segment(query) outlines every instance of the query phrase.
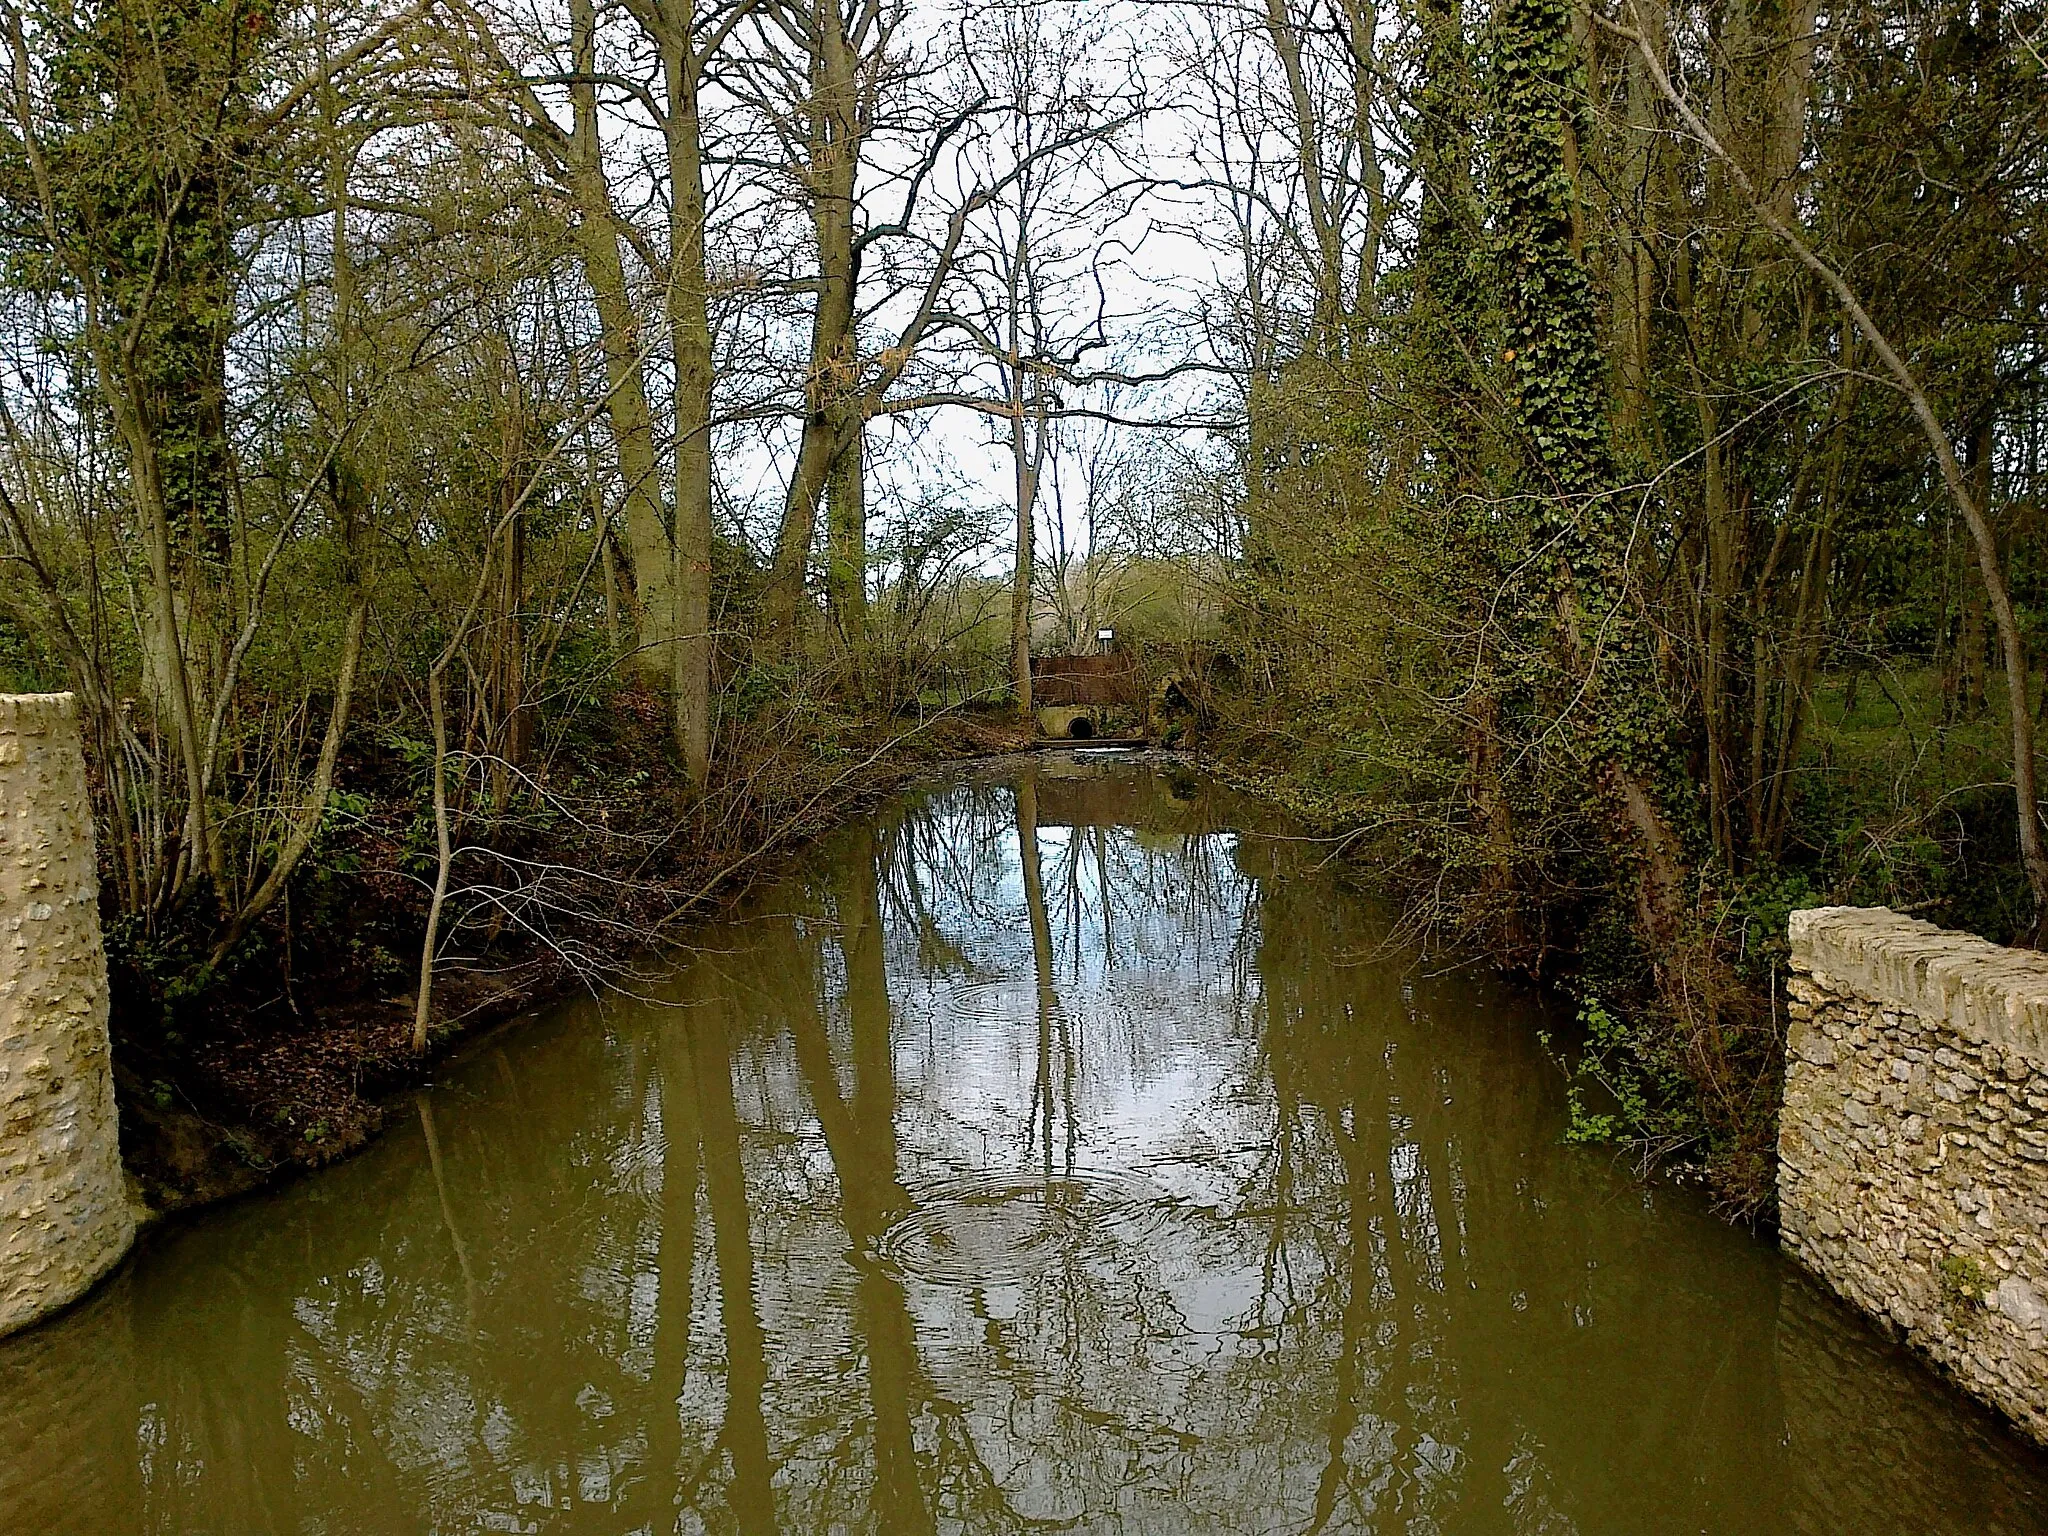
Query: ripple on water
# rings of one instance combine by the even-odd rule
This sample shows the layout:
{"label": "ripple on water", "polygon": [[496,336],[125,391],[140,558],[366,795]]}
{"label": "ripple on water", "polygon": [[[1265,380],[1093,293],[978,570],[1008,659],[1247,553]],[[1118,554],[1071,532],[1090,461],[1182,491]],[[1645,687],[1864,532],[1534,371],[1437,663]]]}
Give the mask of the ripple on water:
{"label": "ripple on water", "polygon": [[1026,1171],[975,1174],[931,1184],[914,1191],[915,1207],[880,1236],[876,1246],[880,1258],[900,1273],[936,1284],[957,1287],[1024,1282],[1064,1262],[1108,1260],[1153,1234],[1167,1217],[1171,1198],[1164,1190],[1131,1173],[1107,1170],[1077,1170],[1052,1176]]}
{"label": "ripple on water", "polygon": [[1030,983],[1006,976],[987,980],[956,984],[951,988],[948,1000],[953,1013],[962,1019],[991,1023],[1017,1023],[1031,1021],[1035,1016],[1036,1000]]}

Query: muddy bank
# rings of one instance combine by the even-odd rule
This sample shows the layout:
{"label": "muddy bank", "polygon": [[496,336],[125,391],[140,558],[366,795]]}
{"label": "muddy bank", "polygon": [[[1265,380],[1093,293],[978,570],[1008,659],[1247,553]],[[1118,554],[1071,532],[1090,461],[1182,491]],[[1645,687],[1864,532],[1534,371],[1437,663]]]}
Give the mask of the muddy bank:
{"label": "muddy bank", "polygon": [[183,929],[143,936],[110,927],[115,1064],[123,1157],[136,1192],[153,1218],[202,1205],[350,1156],[383,1130],[392,1095],[426,1078],[447,1054],[485,1029],[601,983],[682,924],[709,916],[779,869],[813,839],[929,772],[1030,747],[1033,735],[1002,714],[965,714],[845,732],[828,748],[797,742],[728,766],[711,793],[692,795],[668,757],[661,714],[628,696],[526,811],[474,827],[461,889],[467,901],[436,970],[428,1051],[412,1051],[413,991],[431,867],[423,850],[417,774],[377,741],[351,742],[350,793],[277,915],[216,973],[197,963],[207,913],[187,914]]}

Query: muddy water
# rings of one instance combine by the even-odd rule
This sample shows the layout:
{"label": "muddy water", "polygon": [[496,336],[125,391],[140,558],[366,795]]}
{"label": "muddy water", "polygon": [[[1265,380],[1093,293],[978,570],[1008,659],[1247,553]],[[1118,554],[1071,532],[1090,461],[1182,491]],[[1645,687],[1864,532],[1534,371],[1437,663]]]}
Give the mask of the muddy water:
{"label": "muddy water", "polygon": [[1713,1221],[1687,1192],[1637,1186],[1604,1155],[1561,1145],[1560,1092],[1527,1003],[1469,979],[1431,979],[1383,948],[1381,919],[1318,869],[1314,844],[1227,830],[1215,797],[1165,769],[1049,763],[1026,780],[949,788],[855,832],[633,999],[573,1007],[488,1042],[406,1109],[402,1127],[353,1164],[158,1234],[114,1282],[56,1325],[0,1346],[0,1532],[187,1532],[1728,1532],[2048,1532],[2048,1465],[1751,1240]]}

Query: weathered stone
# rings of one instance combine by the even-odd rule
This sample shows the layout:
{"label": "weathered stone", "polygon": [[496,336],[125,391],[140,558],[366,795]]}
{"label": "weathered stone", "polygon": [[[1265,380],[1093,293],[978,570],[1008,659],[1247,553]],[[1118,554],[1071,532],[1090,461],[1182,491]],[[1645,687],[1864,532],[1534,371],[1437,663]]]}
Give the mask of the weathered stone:
{"label": "weathered stone", "polygon": [[119,1153],[107,1023],[108,983],[98,912],[91,812],[73,695],[0,696],[0,1335],[21,1327],[73,1301],[118,1262],[132,1242],[134,1230]]}
{"label": "weathered stone", "polygon": [[1795,1026],[1790,1043],[1790,1050],[1815,1066],[1831,1066],[1835,1064],[1837,1055],[1835,1043],[1826,1036],[1810,1029],[1802,1030]]}
{"label": "weathered stone", "polygon": [[1852,1303],[1891,1323],[1965,1385],[2045,1442],[2048,1433],[2048,1133],[2033,1124],[2048,1105],[2048,956],[2010,951],[1880,909],[1821,909],[1793,914],[1790,989],[1805,1010],[1789,1042],[1779,1175],[1784,1245]]}
{"label": "weathered stone", "polygon": [[2017,1275],[2009,1275],[1998,1287],[1995,1293],[1995,1306],[2022,1329],[2037,1330],[2048,1329],[2048,1301],[2031,1285]]}

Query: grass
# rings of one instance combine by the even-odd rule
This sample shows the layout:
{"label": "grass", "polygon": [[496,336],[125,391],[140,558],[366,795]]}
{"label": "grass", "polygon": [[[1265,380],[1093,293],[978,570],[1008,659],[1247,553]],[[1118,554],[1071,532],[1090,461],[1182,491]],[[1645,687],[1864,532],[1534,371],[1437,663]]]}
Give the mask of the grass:
{"label": "grass", "polygon": [[2002,673],[1989,676],[1983,709],[1955,719],[1945,716],[1939,672],[1925,666],[1867,672],[1853,694],[1847,676],[1827,678],[1817,692],[1812,730],[1799,767],[1786,865],[1805,872],[1816,891],[1843,903],[1895,906],[2000,941],[2010,940],[2031,920],[2030,902],[2017,856],[2017,826],[2012,795],[2007,697]]}

